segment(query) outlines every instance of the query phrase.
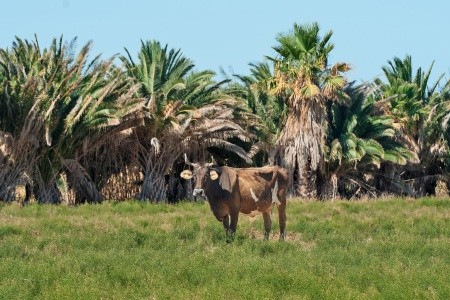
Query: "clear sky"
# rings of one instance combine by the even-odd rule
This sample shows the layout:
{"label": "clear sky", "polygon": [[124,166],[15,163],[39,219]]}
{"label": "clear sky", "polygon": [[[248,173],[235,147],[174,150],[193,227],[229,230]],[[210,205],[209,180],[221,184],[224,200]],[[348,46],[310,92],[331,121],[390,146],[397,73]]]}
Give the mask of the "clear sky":
{"label": "clear sky", "polygon": [[412,55],[414,69],[419,67],[428,68],[434,60],[433,78],[442,73],[450,80],[450,1],[444,0],[380,0],[376,1],[354,0],[305,1],[297,0],[162,0],[158,1],[128,0],[6,0],[1,2],[0,33],[0,48],[10,47],[15,36],[32,40],[36,32],[41,46],[48,46],[52,38],[63,34],[66,41],[78,36],[79,46],[91,40],[94,42],[93,54],[101,54],[105,59],[116,53],[124,53],[124,46],[135,56],[140,47],[140,40],[157,40],[171,48],[181,49],[183,54],[194,61],[197,70],[209,69],[219,72],[220,66],[228,73],[248,74],[248,63],[262,61],[265,55],[273,55],[272,47],[276,44],[275,35],[289,32],[294,22],[301,24],[318,21],[323,33],[329,30],[334,32],[332,41],[335,45],[330,63],[341,62],[351,63],[353,69],[348,75],[350,80],[369,81],[382,74],[381,67],[395,56],[402,58],[407,54]]}

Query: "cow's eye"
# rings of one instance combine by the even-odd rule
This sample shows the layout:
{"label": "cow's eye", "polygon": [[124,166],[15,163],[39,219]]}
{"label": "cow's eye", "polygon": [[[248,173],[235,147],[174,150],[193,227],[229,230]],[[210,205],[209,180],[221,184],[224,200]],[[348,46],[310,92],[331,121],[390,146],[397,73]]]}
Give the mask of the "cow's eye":
{"label": "cow's eye", "polygon": [[185,170],[180,173],[180,177],[187,180],[192,178],[193,177],[193,173],[189,170]]}

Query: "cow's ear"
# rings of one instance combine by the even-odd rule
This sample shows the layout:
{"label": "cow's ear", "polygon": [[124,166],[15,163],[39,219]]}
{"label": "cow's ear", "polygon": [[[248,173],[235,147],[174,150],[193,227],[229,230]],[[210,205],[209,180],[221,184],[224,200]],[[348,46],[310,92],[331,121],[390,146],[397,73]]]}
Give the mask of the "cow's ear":
{"label": "cow's ear", "polygon": [[189,170],[185,170],[180,173],[180,177],[187,180],[191,179],[193,176],[192,172]]}
{"label": "cow's ear", "polygon": [[236,184],[236,179],[237,175],[235,171],[227,168],[228,169],[223,169],[221,175],[220,173],[219,185],[220,185],[222,189],[229,191],[231,193],[235,184]]}
{"label": "cow's ear", "polygon": [[211,171],[210,169],[209,176],[210,174],[210,179],[214,181],[215,180],[217,180],[219,176],[216,170],[212,169]]}

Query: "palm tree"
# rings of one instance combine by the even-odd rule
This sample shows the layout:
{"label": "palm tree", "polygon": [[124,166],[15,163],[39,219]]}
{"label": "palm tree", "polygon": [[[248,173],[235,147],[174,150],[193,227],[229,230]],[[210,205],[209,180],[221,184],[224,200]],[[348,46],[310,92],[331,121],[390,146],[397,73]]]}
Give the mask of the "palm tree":
{"label": "palm tree", "polygon": [[283,124],[286,118],[287,108],[282,96],[271,93],[272,85],[273,71],[268,62],[262,63],[250,64],[250,75],[246,76],[234,74],[233,76],[239,81],[232,82],[226,87],[225,92],[231,95],[235,98],[242,99],[246,104],[250,113],[252,114],[258,124],[254,131],[255,138],[251,142],[251,147],[248,154],[253,158],[254,164],[260,166],[267,163],[276,140],[280,133]]}
{"label": "palm tree", "polygon": [[17,151],[14,155],[16,161],[15,166],[27,165],[19,173],[28,175],[33,186],[35,196],[40,203],[59,203],[61,196],[56,184],[61,172],[65,170],[78,195],[89,201],[98,202],[101,197],[87,173],[77,161],[77,157],[100,143],[99,136],[106,136],[105,132],[119,126],[122,120],[130,116],[143,105],[143,101],[134,97],[136,89],[112,64],[112,58],[108,61],[100,61],[99,56],[88,62],[91,43],[85,44],[75,56],[74,47],[76,39],[64,46],[62,38],[53,40],[49,48],[41,50],[36,38],[33,44],[18,38],[11,51],[3,51],[1,61],[7,78],[4,84],[1,97],[4,103],[13,103],[11,111],[18,110],[20,118],[16,118],[14,128],[9,126],[16,141],[15,149],[22,152],[27,149],[26,156]]}
{"label": "palm tree", "polygon": [[442,78],[443,74],[439,76],[436,82],[429,88],[429,80],[433,65],[433,63],[425,73],[422,68],[418,68],[414,77],[412,66],[412,57],[407,54],[403,60],[395,56],[392,61],[388,61],[389,66],[381,67],[387,80],[385,85],[380,79],[376,79],[374,83],[378,84],[382,92],[382,96],[389,99],[392,114],[396,117],[397,121],[403,126],[404,133],[411,137],[417,146],[422,143],[422,131],[421,127],[425,118],[429,113],[429,103],[438,86],[439,82]]}
{"label": "palm tree", "polygon": [[350,187],[351,196],[361,189],[373,194],[377,192],[369,180],[378,174],[381,163],[387,161],[397,164],[403,165],[413,157],[413,153],[395,140],[396,131],[393,117],[384,113],[384,103],[375,101],[369,96],[372,89],[367,85],[356,86],[350,85],[344,90],[349,96],[350,101],[345,104],[334,103],[329,115],[329,129],[327,133],[327,145],[325,152],[325,177],[320,197],[324,199],[335,199],[338,195],[338,186],[346,187],[347,193]]}
{"label": "palm tree", "polygon": [[37,155],[40,142],[38,136],[44,129],[44,125],[43,118],[38,114],[37,99],[39,93],[39,89],[42,89],[42,81],[37,75],[39,72],[39,62],[41,58],[37,41],[32,43],[17,38],[13,45],[12,50],[4,49],[0,49],[0,71],[2,79],[0,90],[0,105],[1,109],[0,122],[1,129],[6,135],[10,137],[8,159],[1,167],[0,186],[0,195],[11,194],[11,191],[15,191],[15,187],[27,174],[31,175],[34,167],[38,160]]}
{"label": "palm tree", "polygon": [[422,160],[420,173],[415,170],[415,174],[419,173],[421,176],[416,188],[422,194],[426,193],[419,186],[436,186],[435,190],[430,192],[436,192],[439,184],[447,186],[447,194],[450,181],[449,175],[450,169],[450,132],[449,128],[450,112],[450,81],[447,81],[442,88],[439,93],[434,93],[430,100],[430,113],[424,121],[424,140],[426,144],[421,154]]}
{"label": "palm tree", "polygon": [[288,109],[286,121],[277,141],[277,150],[274,154],[275,161],[288,169],[293,181],[292,193],[304,197],[312,197],[317,195],[317,186],[324,170],[324,148],[326,134],[325,130],[326,126],[327,108],[332,101],[343,101],[347,98],[343,90],[347,80],[341,74],[350,69],[346,63],[339,63],[332,66],[328,66],[328,57],[334,46],[330,42],[332,31],[327,32],[322,38],[319,34],[319,27],[317,23],[309,25],[299,25],[295,24],[292,33],[277,36],[278,45],[273,48],[279,56],[270,59],[274,62],[273,93],[283,95]]}
{"label": "palm tree", "polygon": [[[180,153],[174,153],[170,147],[179,148],[175,145],[167,144],[173,141],[169,133],[169,126],[176,123],[176,116],[184,101],[176,96],[177,91],[185,89],[184,77],[191,71],[194,66],[191,60],[183,57],[180,50],[168,49],[167,45],[163,47],[156,41],[141,41],[141,48],[138,54],[139,62],[135,63],[129,51],[125,49],[127,56],[120,57],[129,76],[136,82],[140,84],[139,94],[146,99],[146,111],[150,117],[145,125],[136,129],[136,136],[140,163],[143,169],[144,179],[141,191],[138,197],[142,199],[149,199],[157,201],[166,201],[166,189],[165,176]],[[161,142],[164,146],[161,152]]]}
{"label": "palm tree", "polygon": [[[392,114],[399,129],[398,131],[397,140],[406,145],[415,152],[416,159],[414,163],[401,168],[390,163],[384,163],[382,167],[384,174],[384,184],[386,189],[391,192],[401,192],[402,190],[392,186],[391,182],[399,182],[401,172],[403,175],[403,179],[410,179],[414,182],[423,177],[434,168],[433,162],[435,155],[429,151],[435,148],[435,143],[440,141],[431,139],[425,135],[429,131],[428,128],[433,120],[428,117],[432,112],[436,96],[438,96],[437,89],[439,83],[443,76],[439,76],[435,83],[430,86],[429,80],[433,65],[430,66],[427,71],[423,71],[422,68],[418,68],[414,75],[411,56],[407,55],[403,60],[397,57],[387,63],[389,65],[382,68],[386,78],[387,84],[378,79],[374,82],[379,86],[380,92],[378,99],[381,101],[386,101],[389,105],[389,113]],[[424,194],[423,182],[415,186],[422,186],[415,190],[414,194]]]}
{"label": "palm tree", "polygon": [[138,56],[139,62],[135,63],[129,52],[127,57],[123,56],[121,58],[128,73],[136,82],[142,84],[138,94],[146,99],[146,108],[149,118],[146,123],[135,130],[136,142],[144,175],[142,189],[137,198],[158,201],[167,201],[167,178],[173,178],[172,169],[177,159],[181,158],[184,152],[189,152],[193,155],[204,155],[208,147],[214,147],[225,148],[247,159],[245,151],[228,140],[233,136],[244,139],[247,135],[243,128],[232,120],[246,114],[239,111],[238,102],[220,91],[220,86],[227,81],[217,82],[213,80],[214,73],[210,71],[194,72],[192,61],[184,57],[179,50],[169,49],[167,45],[163,47],[156,41],[142,42]]}
{"label": "palm tree", "polygon": [[264,62],[265,63],[250,64],[250,75],[246,76],[234,75],[239,79],[241,84],[230,85],[229,92],[246,100],[248,106],[252,113],[260,118],[261,122],[270,134],[269,141],[267,141],[274,145],[276,139],[279,135],[287,113],[287,108],[285,103],[280,95],[275,95],[271,93],[272,88],[271,81],[273,77],[273,71],[268,63]]}

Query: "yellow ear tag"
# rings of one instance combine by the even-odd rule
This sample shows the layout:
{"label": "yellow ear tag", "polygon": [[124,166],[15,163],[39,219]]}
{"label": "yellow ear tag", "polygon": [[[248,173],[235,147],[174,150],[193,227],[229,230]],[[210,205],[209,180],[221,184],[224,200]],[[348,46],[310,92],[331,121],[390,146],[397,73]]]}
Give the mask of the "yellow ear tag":
{"label": "yellow ear tag", "polygon": [[191,179],[193,176],[192,172],[189,170],[185,170],[180,173],[180,177],[187,180]]}
{"label": "yellow ear tag", "polygon": [[210,172],[210,176],[211,180],[215,180],[219,177],[218,173],[214,170],[211,170]]}

